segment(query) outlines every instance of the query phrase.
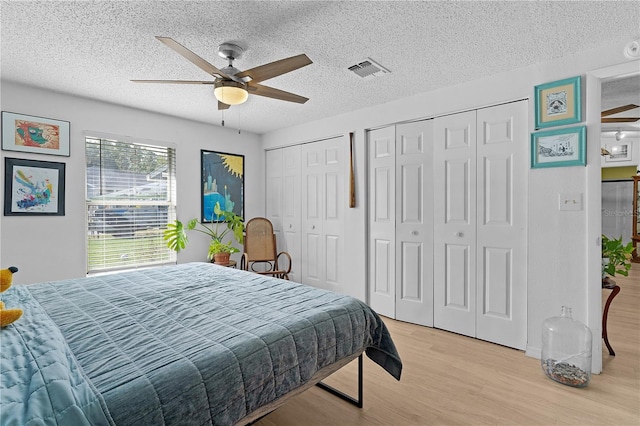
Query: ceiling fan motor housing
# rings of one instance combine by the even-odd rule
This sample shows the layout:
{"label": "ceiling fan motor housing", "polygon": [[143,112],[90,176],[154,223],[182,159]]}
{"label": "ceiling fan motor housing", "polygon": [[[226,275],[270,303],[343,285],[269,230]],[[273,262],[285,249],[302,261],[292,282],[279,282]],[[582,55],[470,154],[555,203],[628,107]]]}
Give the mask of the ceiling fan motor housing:
{"label": "ceiling fan motor housing", "polygon": [[218,51],[219,56],[220,56],[231,61],[241,58],[243,54],[244,50],[243,48],[235,44],[231,43],[224,43],[219,46]]}

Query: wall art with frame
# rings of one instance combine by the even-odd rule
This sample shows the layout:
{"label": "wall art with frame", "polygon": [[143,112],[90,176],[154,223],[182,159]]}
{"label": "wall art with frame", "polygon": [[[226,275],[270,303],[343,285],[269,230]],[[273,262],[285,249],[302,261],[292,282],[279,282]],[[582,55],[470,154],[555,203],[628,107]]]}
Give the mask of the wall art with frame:
{"label": "wall art with frame", "polygon": [[64,216],[65,212],[65,163],[30,160],[5,157],[4,216],[32,216],[41,215]]}
{"label": "wall art with frame", "polygon": [[618,141],[614,139],[611,141],[607,141],[603,139],[604,147],[609,154],[604,157],[605,163],[621,163],[632,162],[634,157],[633,153],[633,149],[634,141],[630,139],[625,139]]}
{"label": "wall art with frame", "polygon": [[543,84],[535,86],[535,129],[551,127],[578,123],[582,122],[581,113],[581,76],[574,77]]}
{"label": "wall art with frame", "polygon": [[244,155],[240,155],[213,151],[201,150],[201,222],[218,222],[225,218],[214,215],[214,207],[218,201],[222,210],[231,211],[244,218]]}
{"label": "wall art with frame", "polygon": [[2,150],[64,156],[70,156],[70,122],[3,111],[2,114]]}
{"label": "wall art with frame", "polygon": [[538,132],[531,134],[531,168],[537,168],[560,167],[586,165],[586,126],[578,126],[580,127],[563,128]]}

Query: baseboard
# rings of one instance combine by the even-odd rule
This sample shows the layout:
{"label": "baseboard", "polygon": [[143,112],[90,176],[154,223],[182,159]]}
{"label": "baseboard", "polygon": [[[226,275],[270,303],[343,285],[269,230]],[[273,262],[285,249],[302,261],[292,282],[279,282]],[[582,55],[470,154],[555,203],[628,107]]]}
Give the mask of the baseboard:
{"label": "baseboard", "polygon": [[542,358],[541,357],[541,348],[535,347],[534,347],[527,345],[526,347],[525,354],[526,356],[538,359]]}

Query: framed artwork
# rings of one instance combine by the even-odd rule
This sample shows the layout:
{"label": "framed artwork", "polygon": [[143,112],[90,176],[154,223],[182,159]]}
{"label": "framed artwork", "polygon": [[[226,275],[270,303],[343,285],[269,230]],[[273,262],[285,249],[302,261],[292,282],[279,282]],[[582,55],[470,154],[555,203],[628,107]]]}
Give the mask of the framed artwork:
{"label": "framed artwork", "polygon": [[609,154],[604,157],[605,163],[615,163],[627,161],[631,161],[633,159],[632,154],[632,150],[633,142],[629,140],[624,142],[620,141],[616,141],[615,143],[606,143],[605,148]]}
{"label": "framed artwork", "polygon": [[220,152],[201,150],[201,222],[217,222],[224,218],[214,216],[214,207],[218,201],[222,210],[231,211],[244,218],[244,156]]}
{"label": "framed artwork", "polygon": [[20,215],[31,216],[42,215],[65,216],[65,163],[61,163],[19,159],[5,157],[4,216]]}
{"label": "framed artwork", "polygon": [[535,128],[538,129],[577,123],[581,122],[581,76],[566,79],[535,86]]}
{"label": "framed artwork", "polygon": [[531,168],[560,167],[586,165],[586,126],[557,129],[539,132],[531,134]]}
{"label": "framed artwork", "polygon": [[2,150],[44,154],[64,156],[70,156],[70,122],[46,118],[26,115],[3,111],[2,114]]}

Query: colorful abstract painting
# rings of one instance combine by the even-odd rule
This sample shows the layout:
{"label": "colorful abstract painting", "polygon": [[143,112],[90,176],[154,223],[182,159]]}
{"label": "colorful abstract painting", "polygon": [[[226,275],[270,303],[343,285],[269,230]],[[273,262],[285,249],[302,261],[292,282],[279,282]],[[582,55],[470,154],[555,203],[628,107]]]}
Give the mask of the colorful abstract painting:
{"label": "colorful abstract painting", "polygon": [[58,150],[60,146],[60,130],[59,126],[31,121],[23,120],[14,120],[15,136],[15,146],[26,146],[37,147],[45,149],[53,149]]}
{"label": "colorful abstract painting", "polygon": [[218,201],[222,210],[231,211],[244,218],[244,156],[218,152],[201,150],[201,162],[202,170],[201,174],[202,204],[202,222],[221,221],[225,216],[219,217],[214,216],[214,207]]}
{"label": "colorful abstract painting", "polygon": [[64,163],[55,163],[9,158],[5,158],[5,215],[64,215]]}
{"label": "colorful abstract painting", "polygon": [[2,111],[2,149],[5,150],[45,154],[69,156],[70,142],[70,122],[31,116]]}

